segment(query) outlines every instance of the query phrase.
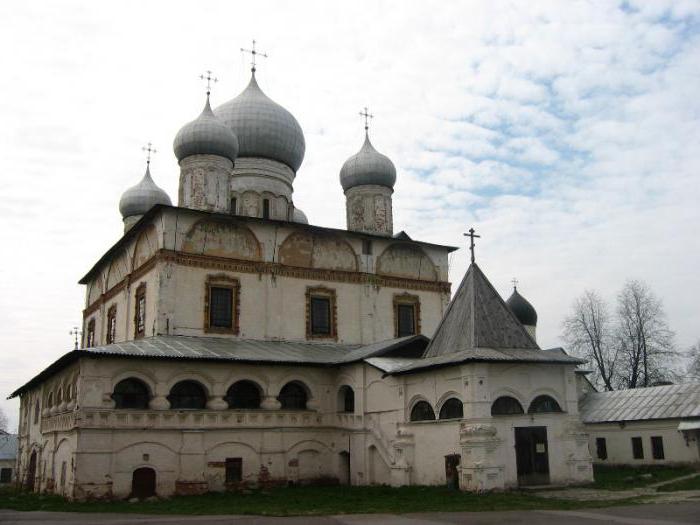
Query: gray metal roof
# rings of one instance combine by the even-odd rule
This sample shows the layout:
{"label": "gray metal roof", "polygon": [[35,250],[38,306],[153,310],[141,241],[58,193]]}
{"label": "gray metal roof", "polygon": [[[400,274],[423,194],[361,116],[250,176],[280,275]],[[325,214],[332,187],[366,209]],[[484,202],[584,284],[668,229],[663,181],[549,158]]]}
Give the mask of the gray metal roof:
{"label": "gray metal roof", "polygon": [[368,345],[356,345],[329,343],[247,340],[226,338],[183,336],[165,336],[161,335],[135,340],[96,347],[84,350],[75,350],[63,355],[48,367],[11,394],[9,398],[16,397],[81,358],[118,357],[216,361],[327,366],[333,366],[360,361],[368,357],[380,355],[419,343],[421,352],[427,343],[427,338],[421,335],[383,341]]}
{"label": "gray metal roof", "polygon": [[349,158],[342,167],[340,173],[340,181],[344,191],[353,187],[361,185],[376,185],[385,186],[393,189],[396,179],[396,170],[394,165],[388,157],[378,152],[373,146],[370,141],[367,132],[366,134],[364,144],[358,153]]}
{"label": "gray metal roof", "polygon": [[516,350],[539,350],[538,346],[500,296],[477,265],[473,262],[468,269],[460,285],[446,311],[425,354],[426,357],[433,357],[445,354],[467,351],[471,349],[476,353],[482,348],[497,349],[512,352]]}
{"label": "gray metal roof", "polygon": [[700,383],[687,383],[683,384],[623,390],[608,392],[598,392],[588,393],[579,404],[579,410],[584,423],[596,423],[647,420],[677,418],[685,418],[700,417]]}
{"label": "gray metal roof", "polygon": [[563,350],[547,351],[528,349],[515,349],[501,350],[486,348],[477,348],[430,357],[420,358],[379,357],[367,358],[366,362],[389,374],[398,374],[471,362],[520,362],[550,364],[569,364],[573,365],[580,364],[586,361],[567,355]]}
{"label": "gray metal roof", "polygon": [[238,139],[239,146],[238,157],[260,157],[274,160],[287,164],[295,173],[299,168],[305,155],[305,141],[302,129],[293,115],[287,110],[267,97],[259,87],[253,74],[247,87],[240,95],[216,108],[213,113],[232,129]]}
{"label": "gray metal roof", "polygon": [[17,457],[18,443],[18,436],[15,434],[11,434],[0,432],[0,460],[13,460]]}
{"label": "gray metal roof", "polygon": [[167,193],[155,184],[150,173],[150,165],[148,165],[144,176],[139,183],[125,191],[121,197],[119,205],[119,209],[123,218],[138,215],[142,215],[158,204],[172,206],[170,198]]}
{"label": "gray metal roof", "polygon": [[215,116],[211,109],[208,95],[205,106],[199,117],[181,128],[174,140],[173,146],[176,157],[179,161],[188,156],[200,154],[207,154],[221,156],[235,162],[238,152],[238,140],[232,129],[221,120]]}

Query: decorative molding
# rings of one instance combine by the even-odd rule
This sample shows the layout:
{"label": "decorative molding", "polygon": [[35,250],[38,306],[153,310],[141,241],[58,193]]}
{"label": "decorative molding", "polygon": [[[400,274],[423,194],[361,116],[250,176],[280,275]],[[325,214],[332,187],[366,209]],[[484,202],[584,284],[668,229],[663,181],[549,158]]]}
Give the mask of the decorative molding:
{"label": "decorative molding", "polygon": [[83,311],[84,319],[100,308],[100,306],[152,269],[159,262],[169,262],[183,266],[197,267],[210,270],[263,275],[267,274],[279,277],[287,277],[307,280],[359,284],[368,284],[378,288],[382,287],[451,294],[451,283],[444,281],[431,281],[380,275],[365,272],[296,267],[267,262],[246,260],[195,254],[164,249],[160,249],[150,259],[112,288],[104,293]]}
{"label": "decorative molding", "polygon": [[421,315],[420,300],[419,296],[410,294],[406,292],[399,294],[395,294],[393,298],[394,326],[395,337],[399,338],[399,305],[408,305],[413,306],[414,312],[414,335],[417,335],[421,333]]}
{"label": "decorative molding", "polygon": [[[215,333],[235,335],[239,335],[240,301],[240,281],[225,274],[211,274],[206,277],[205,284],[204,315],[203,324],[203,329],[205,333]],[[215,327],[210,327],[210,293],[212,287],[226,288],[231,290],[232,294],[232,319],[231,328]]]}
{"label": "decorative molding", "polygon": [[[337,311],[336,290],[322,286],[315,287],[306,287],[306,306],[305,310],[306,318],[306,338],[316,340],[320,339],[337,341]],[[330,305],[330,334],[323,334],[321,335],[312,333],[311,299],[314,297],[329,299]]]}

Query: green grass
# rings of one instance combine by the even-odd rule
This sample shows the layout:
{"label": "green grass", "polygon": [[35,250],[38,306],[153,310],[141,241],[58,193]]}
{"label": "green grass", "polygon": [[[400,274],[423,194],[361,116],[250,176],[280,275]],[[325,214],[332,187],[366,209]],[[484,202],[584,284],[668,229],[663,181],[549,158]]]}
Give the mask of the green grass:
{"label": "green grass", "polygon": [[627,466],[620,466],[594,465],[594,475],[595,481],[593,485],[594,488],[611,490],[621,490],[644,487],[648,485],[668,480],[695,472],[692,467],[680,466],[654,466],[654,465],[631,467]]}
{"label": "green grass", "polygon": [[656,490],[666,492],[670,491],[693,490],[700,490],[700,472],[698,475],[693,478],[688,479],[672,483],[660,487]]}
{"label": "green grass", "polygon": [[265,491],[253,491],[249,494],[235,493],[211,493],[198,496],[176,497],[150,502],[130,503],[126,501],[115,501],[69,502],[58,496],[49,496],[13,491],[0,492],[0,508],[28,511],[111,512],[122,513],[211,515],[220,514],[238,514],[279,516],[300,515],[325,515],[355,513],[399,513],[445,511],[473,511],[587,508],[636,503],[636,500],[628,499],[611,502],[587,502],[547,499],[517,492],[492,493],[479,495],[451,490],[441,487],[428,487],[418,486],[397,488],[383,487],[362,487],[321,486],[317,487],[302,487],[276,488]]}

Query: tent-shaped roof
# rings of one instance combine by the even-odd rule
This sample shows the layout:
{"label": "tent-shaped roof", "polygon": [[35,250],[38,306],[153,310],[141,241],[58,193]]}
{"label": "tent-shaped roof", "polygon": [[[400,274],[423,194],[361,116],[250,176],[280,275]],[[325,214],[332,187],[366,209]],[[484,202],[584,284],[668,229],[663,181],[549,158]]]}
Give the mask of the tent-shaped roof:
{"label": "tent-shaped roof", "polygon": [[472,262],[423,356],[432,357],[482,348],[501,350],[513,349],[522,350],[539,350],[538,345],[508,307],[477,265]]}

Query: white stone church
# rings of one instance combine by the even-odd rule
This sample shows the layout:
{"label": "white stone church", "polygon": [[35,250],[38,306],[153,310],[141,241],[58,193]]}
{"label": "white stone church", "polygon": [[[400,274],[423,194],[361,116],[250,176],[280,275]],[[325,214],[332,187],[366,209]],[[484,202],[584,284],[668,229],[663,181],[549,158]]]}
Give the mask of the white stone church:
{"label": "white stone church", "polygon": [[294,181],[306,151],[303,131],[294,117],[260,90],[254,70],[249,85],[241,94],[212,111],[208,97],[202,114],[179,130],[173,146],[180,166],[178,206],[154,183],[148,166],[142,181],[125,192],[119,204],[126,231],[79,281],[86,286],[82,349],[68,352],[13,393],[20,398],[19,479],[28,488],[73,498],[162,496],[226,490],[255,485],[311,483],[452,485],[472,492],[531,484],[575,484],[593,479],[587,437],[579,416],[576,366],[582,362],[559,349],[542,350],[535,340],[536,312],[516,291],[506,303],[474,262],[451,299],[447,257],[455,248],[411,239],[405,232],[393,233],[392,196],[397,171],[391,161],[375,149],[369,139],[340,169],[340,182],[346,198],[347,231],[311,225],[293,200]]}

